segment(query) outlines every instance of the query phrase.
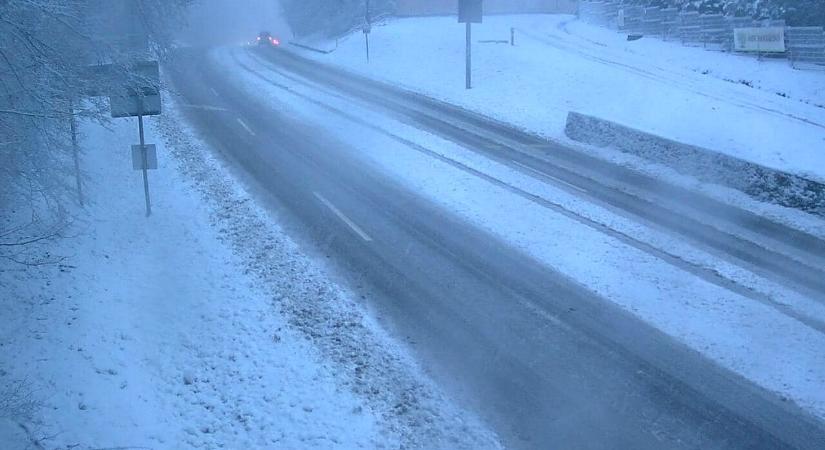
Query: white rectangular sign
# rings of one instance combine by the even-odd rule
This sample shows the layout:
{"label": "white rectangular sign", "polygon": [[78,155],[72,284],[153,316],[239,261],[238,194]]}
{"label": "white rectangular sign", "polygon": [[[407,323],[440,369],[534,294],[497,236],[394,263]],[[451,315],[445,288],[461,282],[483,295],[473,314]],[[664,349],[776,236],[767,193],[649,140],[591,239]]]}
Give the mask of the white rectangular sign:
{"label": "white rectangular sign", "polygon": [[159,94],[151,93],[146,94],[124,95],[114,95],[110,96],[110,105],[112,118],[132,117],[141,115],[145,116],[161,114],[161,98]]}
{"label": "white rectangular sign", "polygon": [[[152,144],[148,144],[144,146],[146,150],[146,170],[157,170],[158,166],[156,145]],[[134,145],[131,147],[132,151],[133,170],[143,170],[143,153],[140,145]]]}
{"label": "white rectangular sign", "polygon": [[783,27],[754,27],[750,28],[738,28],[734,29],[734,47],[735,51],[742,52],[779,53],[786,51],[784,29]]}

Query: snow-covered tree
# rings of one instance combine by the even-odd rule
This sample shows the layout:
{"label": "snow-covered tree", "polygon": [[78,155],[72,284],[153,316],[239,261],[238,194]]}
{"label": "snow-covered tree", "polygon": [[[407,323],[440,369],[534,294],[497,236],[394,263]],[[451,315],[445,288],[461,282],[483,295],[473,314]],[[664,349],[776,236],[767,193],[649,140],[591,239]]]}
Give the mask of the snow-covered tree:
{"label": "snow-covered tree", "polygon": [[624,0],[624,3],[656,7],[674,7],[684,11],[696,11],[708,14],[724,14],[734,16],[747,16],[759,19],[785,19],[789,25],[798,26],[825,26],[825,1],[821,0]]}
{"label": "snow-covered tree", "polygon": [[[121,29],[125,23],[138,23],[156,53],[166,47],[177,11],[190,0],[0,0],[0,208],[3,212],[0,222],[0,257],[27,262],[25,253],[27,245],[55,236],[65,219],[64,206],[68,195],[73,192],[70,134],[70,123],[77,115],[102,118],[102,109],[90,103],[80,110],[78,102],[88,81],[85,75],[87,65],[97,62],[127,62],[131,59],[148,56],[126,52],[104,25]],[[124,6],[131,7],[129,18],[121,14]]]}
{"label": "snow-covered tree", "polygon": [[825,1],[821,0],[775,0],[772,2],[776,11],[770,14],[781,14],[790,25],[807,26],[825,26]]}

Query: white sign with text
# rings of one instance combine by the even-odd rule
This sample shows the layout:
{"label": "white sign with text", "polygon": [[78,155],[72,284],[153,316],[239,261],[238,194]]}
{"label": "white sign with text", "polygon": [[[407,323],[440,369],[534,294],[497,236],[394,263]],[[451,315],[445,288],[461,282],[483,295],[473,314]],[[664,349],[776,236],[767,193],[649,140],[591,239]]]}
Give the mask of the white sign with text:
{"label": "white sign with text", "polygon": [[742,52],[781,53],[786,51],[784,29],[783,27],[754,27],[750,28],[738,28],[734,29],[734,47],[735,51]]}

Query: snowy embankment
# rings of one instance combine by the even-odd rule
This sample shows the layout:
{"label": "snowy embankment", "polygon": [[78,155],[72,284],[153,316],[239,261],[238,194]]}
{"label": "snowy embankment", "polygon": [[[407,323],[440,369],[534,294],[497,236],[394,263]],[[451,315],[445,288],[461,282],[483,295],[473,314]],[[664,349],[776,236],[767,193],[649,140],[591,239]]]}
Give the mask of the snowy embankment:
{"label": "snowy embankment", "polygon": [[305,56],[431,95],[556,139],[564,139],[565,121],[569,110],[589,114],[681,142],[715,150],[762,165],[825,181],[825,72],[793,70],[785,61],[756,59],[683,46],[655,39],[627,42],[624,35],[577,21],[573,16],[535,15],[531,16],[490,16],[473,28],[473,40],[508,40],[511,26],[516,28],[516,46],[474,43],[473,58],[474,89],[464,91],[464,29],[453,16],[397,20],[372,29],[370,63],[365,60],[363,37],[357,33],[340,40],[337,50],[327,56],[305,51]]}
{"label": "snowy embankment", "polygon": [[[231,49],[215,53],[216,62],[224,66],[231,79],[261,101],[276,105],[332,134],[364,160],[364,164],[386,172],[421,195],[520,250],[625,309],[729,369],[801,405],[825,420],[825,333],[805,323],[825,321],[824,306],[688,244],[671,235],[643,226],[600,206],[587,204],[568,190],[538,180],[439,137],[427,133],[359,105],[359,102],[312,86],[304,86],[274,72],[265,60],[241,51],[233,51],[242,63],[276,84],[270,84],[239,66],[234,60]],[[737,293],[713,282],[719,275],[743,287]],[[645,251],[647,245],[664,250],[661,255]],[[433,153],[422,152],[404,142],[412,142]],[[545,200],[543,205],[530,200],[537,197]],[[677,263],[666,262],[668,252]],[[491,177],[498,182],[480,176],[472,171]]]}
{"label": "snowy embankment", "polygon": [[[108,129],[89,123],[82,125],[87,205],[67,237],[48,250],[65,258],[61,264],[29,268],[1,261],[0,342],[0,409],[0,439],[7,450],[23,439],[48,448],[394,448],[401,445],[474,448],[495,446],[493,437],[447,402],[405,355],[342,290],[328,280],[322,267],[308,258],[250,198],[181,123],[173,107],[163,117],[149,120],[147,141],[157,143],[161,169],[149,173],[155,215],[144,218],[141,172],[132,172],[129,146],[137,140],[136,120],[114,120]],[[4,397],[18,387],[19,395]]]}
{"label": "snowy embankment", "polygon": [[[149,447],[156,448],[212,447],[222,442],[247,447],[274,445],[328,447],[334,440],[343,445],[370,447],[385,440],[379,436],[375,418],[352,394],[339,390],[331,373],[301,337],[292,332],[273,307],[268,295],[241,272],[241,265],[210,225],[210,213],[167,156],[160,170],[149,173],[155,213],[150,219],[143,218],[143,186],[139,172],[132,172],[128,148],[137,138],[136,120],[116,120],[110,132],[97,125],[84,124],[86,156],[82,162],[88,176],[86,191],[90,205],[71,237],[61,241],[51,253],[65,256],[64,265],[35,268],[4,266],[2,317],[5,324],[0,338],[4,354],[0,380],[27,379],[42,407],[28,427],[49,448]],[[164,141],[149,127],[148,143]]]}

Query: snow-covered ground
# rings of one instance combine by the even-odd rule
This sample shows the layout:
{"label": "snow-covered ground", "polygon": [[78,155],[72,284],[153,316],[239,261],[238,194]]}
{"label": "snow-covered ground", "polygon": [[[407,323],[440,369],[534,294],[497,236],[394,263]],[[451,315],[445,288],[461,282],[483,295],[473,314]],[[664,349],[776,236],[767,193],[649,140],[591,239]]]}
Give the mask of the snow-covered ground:
{"label": "snow-covered ground", "polygon": [[[311,347],[291,330],[275,310],[268,295],[239,270],[240,264],[210,225],[210,217],[199,198],[186,185],[161,144],[162,169],[149,174],[154,203],[154,217],[143,218],[143,187],[139,172],[132,172],[128,148],[137,137],[135,120],[117,120],[109,132],[96,125],[84,125],[86,155],[84,162],[89,181],[85,188],[91,204],[74,233],[51,251],[66,257],[64,265],[30,269],[6,267],[1,315],[6,325],[0,335],[3,351],[2,377],[6,379],[27,378],[43,405],[36,434],[50,448],[148,447],[153,448],[214,447],[221,442],[242,446],[329,447],[334,442],[351,447],[372,447],[386,440],[378,434],[375,415],[350,393],[340,390]],[[162,139],[150,131],[148,141],[162,144]]]}
{"label": "snow-covered ground", "polygon": [[[129,146],[138,139],[135,119],[114,120],[108,129],[88,122],[81,127],[88,205],[65,237],[47,250],[66,259],[59,264],[28,268],[0,260],[0,322],[0,447],[11,450],[36,444],[38,448],[396,448],[402,445],[477,448],[496,447],[494,436],[448,402],[418,371],[414,364],[344,292],[326,278],[324,269],[304,255],[265,211],[261,210],[181,123],[175,108],[168,108],[165,117],[149,119],[147,142],[157,143],[161,168],[150,173],[154,215],[148,219],[143,216],[143,187],[140,172],[132,172]],[[330,350],[311,336],[322,336],[340,347]],[[338,361],[328,356],[335,351],[344,356]],[[295,317],[298,302],[305,317]]]}
{"label": "snow-covered ground", "polygon": [[[288,85],[291,91],[281,90],[240,68],[226,49],[216,53],[216,61],[223,65],[233,80],[263,101],[291,109],[291,113],[334,134],[378,170],[386,171],[412,189],[539,260],[718,362],[764,387],[789,398],[825,420],[825,333],[804,323],[809,319],[825,320],[825,311],[820,304],[735,266],[721,258],[691,247],[666,234],[648,229],[595,205],[585,205],[567,188],[547,184],[479,156],[458,145],[363,108],[353,101],[298,84],[273,72],[267,73],[267,62],[238,50],[240,60],[279,85]],[[737,294],[708,280],[718,274],[745,288]],[[639,241],[673,255],[679,264],[666,263],[662,255],[646,251]],[[462,165],[494,178],[498,183],[461,169]],[[411,141],[433,152],[428,155],[401,141]],[[526,198],[534,196],[545,200],[544,206]],[[528,192],[527,196],[518,195],[513,189]],[[301,96],[315,98],[317,102],[304,100]],[[587,225],[588,220],[604,226]]]}
{"label": "snow-covered ground", "polygon": [[516,27],[516,46],[474,43],[473,58],[474,90],[464,91],[464,29],[453,16],[394,20],[372,29],[370,62],[366,63],[363,38],[359,33],[340,40],[337,50],[328,55],[304,52],[306,56],[449,101],[557,139],[562,139],[567,113],[572,110],[596,116],[679,141],[702,146],[774,168],[825,180],[825,72],[793,70],[786,61],[764,60],[703,50],[654,39],[627,42],[624,35],[577,21],[573,16],[556,15],[490,16],[473,28],[473,40],[508,39],[510,27]]}

